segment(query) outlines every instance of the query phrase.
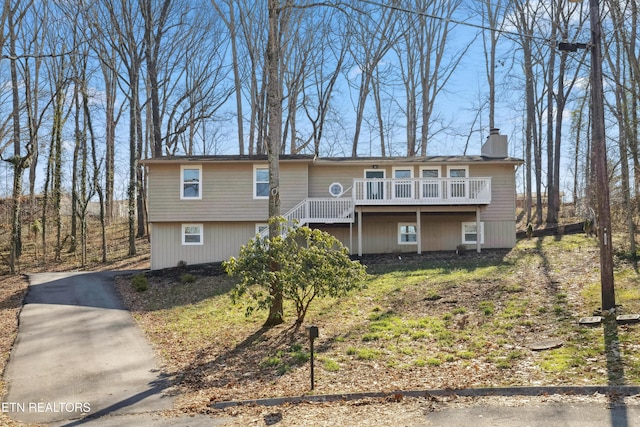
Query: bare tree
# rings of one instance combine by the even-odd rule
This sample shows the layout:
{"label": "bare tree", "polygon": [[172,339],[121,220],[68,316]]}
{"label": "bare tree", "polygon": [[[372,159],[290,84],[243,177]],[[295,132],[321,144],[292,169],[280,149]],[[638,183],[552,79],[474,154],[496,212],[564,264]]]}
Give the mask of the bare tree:
{"label": "bare tree", "polygon": [[151,123],[147,124],[151,127],[152,141],[151,152],[153,157],[160,156],[162,152],[162,139],[161,134],[159,85],[158,72],[158,61],[163,40],[163,37],[166,32],[172,5],[176,3],[171,0],[161,0],[159,4],[151,0],[140,0],[139,4],[144,25],[144,38],[145,42],[144,55],[146,63],[148,95],[151,114]]}
{"label": "bare tree", "polygon": [[434,114],[437,98],[442,92],[472,43],[473,39],[455,51],[451,47],[450,40],[451,32],[455,26],[453,18],[463,2],[459,0],[444,2],[432,0],[422,0],[415,3],[413,14],[402,20],[404,24],[401,29],[402,36],[395,45],[400,64],[401,79],[404,83],[406,106],[404,110],[407,132],[407,156],[419,155],[426,156],[429,139],[437,132],[434,122],[438,119]]}
{"label": "bare tree", "polygon": [[19,270],[19,261],[22,251],[21,213],[22,205],[22,181],[24,172],[28,167],[33,155],[32,141],[28,141],[25,147],[26,153],[22,153],[20,95],[19,90],[18,66],[17,41],[21,23],[33,2],[17,2],[13,6],[7,1],[3,6],[2,23],[6,22],[8,32],[12,98],[12,130],[13,156],[2,159],[13,165],[13,186],[12,193],[13,201],[11,219],[11,233],[9,266],[12,274]]}
{"label": "bare tree", "polygon": [[[92,40],[105,40],[109,49],[96,49],[101,53],[116,52],[118,60],[117,65],[110,59],[102,61],[103,65],[118,67],[112,71],[118,73],[118,84],[128,101],[129,111],[129,149],[128,186],[127,195],[128,201],[129,255],[136,255],[136,236],[144,236],[146,229],[146,220],[143,202],[144,196],[142,169],[139,164],[143,149],[142,114],[140,86],[144,53],[144,25],[136,7],[138,3],[127,0],[101,0],[86,5],[84,9],[93,28]],[[120,66],[125,71],[121,72]]]}
{"label": "bare tree", "polygon": [[322,22],[336,22],[336,25],[327,25],[321,26],[322,35],[318,39],[323,40],[327,47],[315,49],[315,67],[303,88],[302,106],[312,129],[311,133],[305,145],[312,141],[313,147],[313,152],[316,156],[320,155],[324,132],[328,115],[330,111],[330,102],[335,92],[336,83],[346,63],[347,49],[348,43],[343,42],[345,35],[335,31],[335,28],[345,27],[338,20],[342,15],[330,10],[319,17]]}
{"label": "bare tree", "polygon": [[[608,47],[603,53],[612,79],[616,83],[613,87],[615,104],[610,106],[612,116],[616,118],[617,124],[617,137],[620,159],[621,187],[623,206],[629,244],[629,248],[636,271],[637,269],[635,226],[634,215],[637,209],[633,201],[632,191],[633,185],[629,165],[630,161],[629,156],[634,154],[633,146],[637,147],[638,125],[637,112],[638,96],[635,96],[637,88],[638,59],[628,47],[633,47],[637,36],[637,29],[625,25],[615,31],[610,31],[611,35],[604,40]],[[630,4],[624,4],[626,10],[621,10],[621,4],[611,1],[608,5],[613,22],[624,22],[626,16],[637,19],[637,4],[634,9]]]}
{"label": "bare tree", "polygon": [[374,77],[374,70],[393,46],[398,37],[396,26],[397,22],[395,8],[383,8],[378,10],[370,8],[361,13],[357,14],[348,23],[348,30],[351,37],[349,41],[349,49],[356,68],[350,71],[349,83],[353,88],[357,88],[357,98],[355,102],[355,113],[356,113],[351,154],[354,158],[358,156],[358,148],[362,126],[365,115],[365,108],[371,89],[371,82]]}
{"label": "bare tree", "polygon": [[[236,22],[236,15],[235,0],[227,0],[226,2],[214,0],[210,0],[213,6],[227,27],[229,32],[231,51],[232,64],[235,94],[236,108],[237,131],[238,137],[239,155],[245,155],[243,111],[242,92],[243,92],[239,63],[240,60],[238,50],[238,30]],[[223,11],[223,2],[228,7]]]}
{"label": "bare tree", "polygon": [[[582,51],[577,58],[570,57],[569,52],[565,50],[560,53],[557,75],[557,84],[551,80],[553,76],[549,76],[548,100],[552,102],[547,105],[547,117],[551,116],[551,124],[547,123],[548,129],[547,135],[548,141],[547,146],[548,168],[547,175],[548,179],[547,188],[548,203],[546,223],[551,226],[558,223],[560,208],[560,170],[563,121],[567,100],[579,77],[586,53],[586,51]],[[576,14],[576,7],[565,8],[564,2],[560,0],[551,25],[557,30],[552,30],[552,35],[557,34],[561,40],[576,44],[576,38],[580,35],[579,31],[585,21],[579,18],[582,14]],[[574,15],[578,15],[578,31],[571,35],[569,33],[569,22],[573,22]],[[558,86],[555,90],[551,89],[554,85]]]}
{"label": "bare tree", "polygon": [[481,15],[484,21],[489,28],[482,31],[482,37],[484,46],[485,62],[485,67],[489,93],[488,103],[489,109],[489,128],[495,128],[496,86],[496,70],[497,66],[496,61],[498,41],[501,33],[499,31],[502,27],[506,5],[502,0],[484,0],[481,4]]}
{"label": "bare tree", "polygon": [[[280,175],[279,163],[282,141],[282,82],[280,78],[282,47],[282,36],[286,29],[286,16],[282,16],[283,10],[278,0],[268,0],[268,19],[269,27],[265,60],[266,95],[267,105],[268,129],[266,141],[269,170],[269,191],[268,210],[269,218],[277,218],[280,214]],[[268,317],[264,326],[274,326],[283,322],[283,292],[281,287],[276,283],[274,288],[270,289],[271,299]],[[280,224],[276,221],[271,221],[269,225],[269,238],[276,238],[280,232]],[[273,271],[277,271],[280,267],[273,262],[269,267]]]}
{"label": "bare tree", "polygon": [[542,208],[541,199],[541,156],[539,148],[536,112],[537,99],[536,92],[536,71],[534,65],[537,61],[535,55],[536,48],[534,43],[533,34],[537,27],[537,22],[539,13],[538,9],[532,8],[532,4],[523,0],[516,0],[511,3],[512,10],[509,19],[518,31],[519,37],[517,41],[520,45],[522,50],[522,66],[524,73],[525,85],[526,126],[525,131],[525,191],[526,195],[525,206],[526,224],[533,223],[532,210],[532,196],[533,182],[532,171],[535,171],[535,175],[537,196],[536,223],[542,223],[541,212]]}
{"label": "bare tree", "polygon": [[[167,154],[173,154],[181,147],[186,154],[195,154],[196,139],[201,135],[208,123],[216,120],[218,113],[233,93],[233,87],[228,81],[230,68],[226,63],[228,40],[222,27],[218,23],[217,16],[205,7],[198,8],[185,6],[180,9],[187,15],[172,24],[171,40],[170,45],[165,46],[161,62],[163,66],[158,69],[164,83],[160,89],[161,101],[160,117],[165,121],[165,128],[162,137],[164,148]],[[197,24],[187,25],[190,16],[198,16]],[[202,154],[206,153],[204,148],[207,141],[202,140]]]}

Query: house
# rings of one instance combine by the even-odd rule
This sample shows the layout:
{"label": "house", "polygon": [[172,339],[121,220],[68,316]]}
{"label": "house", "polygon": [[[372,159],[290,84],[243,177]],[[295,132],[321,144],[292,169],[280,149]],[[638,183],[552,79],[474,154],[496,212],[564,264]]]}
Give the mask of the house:
{"label": "house", "polygon": [[[516,202],[515,170],[523,161],[508,156],[507,138],[495,130],[487,139],[479,156],[440,156],[405,158],[390,157],[342,158],[317,158],[305,155],[282,155],[280,162],[280,188],[281,212],[287,219],[328,231],[344,243],[354,255],[455,250],[461,245],[479,251],[483,248],[510,248],[516,244],[515,210]],[[158,269],[176,266],[181,261],[191,264],[223,261],[238,254],[241,246],[267,228],[269,183],[267,156],[175,156],[143,160],[148,173],[148,218],[151,236],[151,269]]]}

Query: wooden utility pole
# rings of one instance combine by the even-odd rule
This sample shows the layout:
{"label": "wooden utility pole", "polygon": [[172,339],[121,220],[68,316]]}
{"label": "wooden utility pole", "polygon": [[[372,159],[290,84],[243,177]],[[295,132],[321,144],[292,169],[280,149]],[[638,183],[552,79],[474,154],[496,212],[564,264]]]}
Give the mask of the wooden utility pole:
{"label": "wooden utility pole", "polygon": [[604,103],[602,68],[601,33],[602,28],[598,0],[590,0],[591,50],[592,117],[592,143],[595,166],[597,194],[598,232],[600,254],[602,310],[615,309],[615,301],[612,246],[612,238],[609,191],[609,185],[607,167],[607,154],[605,134]]}
{"label": "wooden utility pole", "polygon": [[[599,0],[589,0],[591,35],[591,109],[592,117],[591,121],[592,129],[592,164],[595,171],[597,211],[597,225],[600,254],[600,264],[602,311],[609,310],[615,310],[615,299],[613,265],[612,238],[607,155],[605,133],[604,100],[602,65],[603,60],[601,46],[602,30],[599,6]],[[559,49],[573,51],[587,46],[581,44],[574,44],[560,43]],[[581,0],[568,0],[572,2],[581,2]]]}

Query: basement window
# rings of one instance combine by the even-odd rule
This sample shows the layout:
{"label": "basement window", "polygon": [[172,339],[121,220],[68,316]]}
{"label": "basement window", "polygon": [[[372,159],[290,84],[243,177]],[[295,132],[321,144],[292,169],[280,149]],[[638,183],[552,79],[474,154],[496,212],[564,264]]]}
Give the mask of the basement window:
{"label": "basement window", "polygon": [[416,223],[399,223],[398,226],[398,244],[402,245],[413,244],[417,244],[417,228]]}
{"label": "basement window", "polygon": [[[477,222],[462,222],[462,244],[477,244],[478,233],[477,228]],[[480,243],[484,245],[484,223],[480,221]]]}
{"label": "basement window", "polygon": [[182,224],[182,245],[203,245],[203,224]]}

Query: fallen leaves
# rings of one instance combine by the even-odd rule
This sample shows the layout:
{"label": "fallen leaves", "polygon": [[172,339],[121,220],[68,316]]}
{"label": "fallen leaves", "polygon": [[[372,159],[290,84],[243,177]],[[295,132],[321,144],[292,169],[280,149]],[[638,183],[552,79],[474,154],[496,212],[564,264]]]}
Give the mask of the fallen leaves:
{"label": "fallen leaves", "polygon": [[[389,392],[387,399],[354,403],[331,403],[332,416],[343,411],[375,404],[376,415],[405,411],[417,417],[433,409],[435,403],[406,398],[400,390],[452,389],[525,385],[590,384],[599,375],[601,383],[606,381],[606,362],[603,354],[595,354],[587,365],[558,372],[546,371],[540,367],[540,356],[526,347],[532,340],[557,338],[588,308],[581,293],[583,285],[597,279],[597,273],[591,266],[597,259],[597,250],[585,248],[575,252],[552,246],[543,250],[524,247],[521,253],[528,258],[526,263],[514,261],[512,275],[464,281],[437,290],[438,298],[427,298],[422,283],[385,295],[355,295],[349,305],[335,309],[341,319],[316,318],[321,333],[316,342],[316,394],[331,394],[370,392]],[[293,363],[292,346],[307,349],[308,341],[304,331],[293,332],[288,324],[267,330],[260,330],[257,321],[234,329],[218,325],[217,332],[191,339],[171,328],[169,319],[161,304],[176,306],[169,294],[172,279],[158,276],[151,287],[166,292],[152,310],[147,307],[149,295],[131,293],[125,282],[118,284],[123,296],[163,356],[166,371],[175,379],[176,389],[180,392],[179,407],[189,411],[209,411],[212,403],[233,400],[246,400],[286,396],[302,396],[309,393],[309,363]],[[225,413],[238,417],[235,425],[267,425],[282,416],[277,425],[305,425],[308,412],[320,412],[321,404],[301,404],[284,407],[280,412],[262,408],[227,409]],[[379,319],[386,313],[391,326],[397,318],[406,319],[407,325],[396,338],[379,333],[366,342],[362,337],[373,320],[368,318],[374,312]],[[411,337],[411,322],[428,316],[445,320],[441,340],[429,335]],[[191,295],[181,295],[180,304],[197,304],[204,296],[206,281]],[[562,339],[571,342],[582,338],[575,330]],[[456,259],[443,260],[443,265],[455,270]],[[313,425],[338,425],[325,420],[314,419]],[[638,352],[638,346],[631,342],[625,350]],[[482,255],[484,261],[491,260],[491,252]],[[378,257],[375,261],[385,265],[385,257]],[[583,373],[592,373],[591,377],[583,378]],[[456,338],[448,342],[447,334]]]}

